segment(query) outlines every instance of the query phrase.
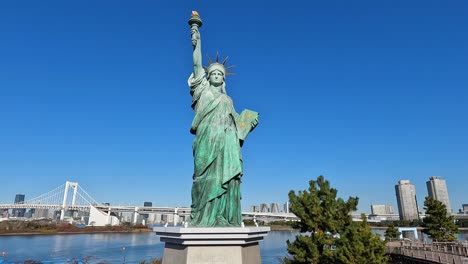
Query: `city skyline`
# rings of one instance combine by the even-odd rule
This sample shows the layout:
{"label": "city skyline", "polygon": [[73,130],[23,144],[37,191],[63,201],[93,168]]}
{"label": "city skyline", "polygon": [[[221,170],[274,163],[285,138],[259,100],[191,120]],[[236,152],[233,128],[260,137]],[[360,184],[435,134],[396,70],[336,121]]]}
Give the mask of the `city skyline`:
{"label": "city skyline", "polygon": [[[397,209],[394,186],[399,179],[409,179],[418,189],[418,205],[422,207],[426,180],[433,175],[439,175],[446,180],[454,213],[467,201],[464,195],[468,185],[464,180],[468,174],[468,121],[468,75],[467,2],[441,2],[413,1],[388,3],[368,0],[356,2],[327,1],[323,2],[297,1],[292,4],[240,1],[210,5],[183,0],[168,2],[123,3],[106,1],[88,4],[53,1],[48,4],[32,1],[26,3],[0,2],[0,28],[4,40],[0,44],[0,109],[2,125],[0,132],[0,176],[2,183],[0,202],[10,202],[18,192],[33,197],[60,185],[67,180],[80,183],[96,200],[104,202],[141,204],[145,201],[168,206],[190,205],[193,168],[192,149],[193,136],[188,132],[193,116],[187,79],[192,71],[190,31],[186,21],[192,10],[198,10],[203,19],[204,53],[212,57],[219,51],[222,57],[229,56],[235,74],[227,79],[227,92],[236,103],[236,110],[255,109],[260,113],[259,125],[243,147],[244,176],[241,183],[243,209],[248,210],[250,205],[266,201],[287,202],[289,190],[306,190],[309,181],[322,174],[338,192],[339,197],[359,196],[359,212],[370,212],[371,204],[388,204]],[[271,23],[281,16],[281,23]]]}
{"label": "city skyline", "polygon": [[[448,197],[449,197],[446,185],[446,181],[439,176],[431,176],[426,183],[427,189],[427,195],[422,195],[422,201],[427,196],[437,199],[444,203],[447,207],[447,211],[450,213],[466,212],[467,204],[462,204],[457,210],[453,210]],[[416,209],[414,215],[424,213],[423,203],[420,206],[415,190],[415,185],[411,184],[409,180],[399,180],[397,185],[395,185],[396,196],[396,202],[399,216],[405,215],[404,208],[402,214],[400,211],[399,197],[408,191],[413,194],[415,201],[414,205]],[[260,212],[285,212],[289,213],[289,201],[286,201],[281,207],[278,202],[264,203],[258,203],[255,205],[243,205],[243,211]],[[397,214],[394,210],[393,205],[385,204],[370,204],[370,212],[357,210],[360,212],[365,212],[370,215],[388,215]],[[14,203],[20,203],[27,200],[24,194],[16,194],[15,196]],[[114,204],[107,202],[102,202],[109,205],[132,205],[128,202]],[[144,201],[142,206],[152,206],[153,202],[151,201]],[[407,190],[403,190],[401,186],[405,186],[406,185],[411,187]],[[187,205],[178,205],[182,207],[190,207]],[[274,207],[278,208],[275,211],[270,209]],[[15,213],[15,209],[13,209],[13,216]],[[402,200],[408,200],[408,197],[407,197]],[[38,198],[36,196],[30,199]],[[166,206],[161,204],[158,206]],[[434,183],[435,180],[438,183]]]}

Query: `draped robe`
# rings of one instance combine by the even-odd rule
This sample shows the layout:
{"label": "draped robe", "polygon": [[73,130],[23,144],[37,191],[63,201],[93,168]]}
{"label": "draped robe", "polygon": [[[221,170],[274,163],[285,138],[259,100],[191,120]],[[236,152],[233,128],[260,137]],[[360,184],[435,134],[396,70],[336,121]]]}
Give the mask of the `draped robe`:
{"label": "draped robe", "polygon": [[222,88],[211,86],[204,74],[195,79],[192,73],[188,81],[192,98],[192,104],[195,114],[191,127],[191,133],[196,135],[193,144],[194,169],[192,191],[192,209],[190,225],[202,227],[225,226],[240,226],[242,221],[241,216],[241,203],[240,185],[242,173],[242,162],[240,141],[238,135],[237,121],[238,115],[235,111],[231,98],[224,93],[224,83]]}

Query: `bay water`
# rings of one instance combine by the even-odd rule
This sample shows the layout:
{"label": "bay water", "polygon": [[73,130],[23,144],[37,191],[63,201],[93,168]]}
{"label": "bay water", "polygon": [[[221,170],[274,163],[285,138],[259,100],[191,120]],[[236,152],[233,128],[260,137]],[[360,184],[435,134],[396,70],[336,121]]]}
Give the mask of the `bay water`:
{"label": "bay water", "polygon": [[[2,258],[8,262],[22,262],[26,260],[65,259],[74,258],[85,259],[90,263],[100,264],[111,263],[139,263],[144,260],[148,261],[155,258],[159,258],[163,255],[164,243],[159,242],[159,237],[150,232],[148,233],[112,233],[88,234],[33,235],[0,236],[0,252],[4,252],[7,254]],[[280,264],[279,258],[284,258],[287,254],[286,240],[293,240],[298,233],[297,231],[272,231],[260,243],[260,247],[263,264]],[[463,230],[458,236],[458,240],[463,241],[468,241],[468,232]]]}
{"label": "bay water", "polygon": [[[98,263],[102,264],[107,263],[138,263],[143,260],[148,260],[162,257],[164,245],[154,233],[104,233],[100,234],[71,234],[49,235],[30,235],[0,236],[0,251],[7,253],[3,259],[7,262],[22,262],[26,260],[41,260],[78,258],[87,260],[90,263]],[[285,231],[271,231],[260,244],[262,259],[263,264],[279,264],[278,258],[284,257],[287,253],[286,246],[286,240],[290,239],[293,240],[297,232]]]}

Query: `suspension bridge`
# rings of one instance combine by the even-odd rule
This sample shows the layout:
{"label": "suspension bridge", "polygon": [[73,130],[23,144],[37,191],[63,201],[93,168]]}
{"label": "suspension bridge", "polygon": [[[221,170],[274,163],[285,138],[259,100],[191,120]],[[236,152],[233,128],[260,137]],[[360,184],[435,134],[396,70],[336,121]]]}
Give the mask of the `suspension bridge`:
{"label": "suspension bridge", "polygon": [[72,182],[66,181],[66,183],[59,186],[50,191],[28,200],[18,202],[11,204],[0,204],[0,209],[44,209],[61,210],[61,219],[63,220],[65,210],[80,211],[89,211],[91,205],[97,206],[101,205],[93,199],[77,182]]}
{"label": "suspension bridge", "polygon": [[[176,224],[190,216],[191,208],[187,207],[162,207],[142,206],[114,205],[98,202],[76,182],[65,181],[65,183],[49,191],[34,198],[15,203],[8,203],[0,204],[0,210],[15,210],[20,209],[51,210],[60,212],[59,220],[65,220],[67,212],[83,212],[89,216],[87,224],[98,226],[120,224],[121,220],[122,214],[129,213],[133,216],[132,222],[136,224],[139,216],[146,216],[150,214],[156,214],[162,216],[166,216],[166,222],[170,222]],[[249,212],[242,212],[244,218],[269,219],[297,219],[296,215],[289,213],[271,213]]]}

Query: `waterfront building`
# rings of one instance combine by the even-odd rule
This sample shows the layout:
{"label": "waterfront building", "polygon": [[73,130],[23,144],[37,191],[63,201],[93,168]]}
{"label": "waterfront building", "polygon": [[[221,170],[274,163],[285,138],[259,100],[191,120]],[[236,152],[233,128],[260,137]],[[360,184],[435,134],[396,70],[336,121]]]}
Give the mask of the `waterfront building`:
{"label": "waterfront building", "polygon": [[394,211],[393,206],[389,205],[371,205],[371,213],[369,216],[369,220],[386,221],[390,221],[399,220],[399,215],[394,213]]}
{"label": "waterfront building", "polygon": [[400,220],[410,220],[419,219],[419,215],[417,201],[416,196],[415,185],[411,184],[409,180],[400,180],[397,185],[395,185],[396,196],[397,200]]}
{"label": "waterfront building", "polygon": [[278,203],[271,203],[270,208],[270,212],[273,213],[278,213],[280,212],[279,205]]}
{"label": "waterfront building", "polygon": [[147,220],[147,224],[152,224],[156,223],[156,213],[149,213],[148,216]]}
{"label": "waterfront building", "polygon": [[131,223],[132,221],[133,220],[131,215],[121,215],[120,218],[122,223]]}
{"label": "waterfront building", "polygon": [[[24,217],[25,215],[26,209],[13,209],[12,211],[12,215],[15,217]],[[23,194],[16,194],[14,202],[16,204],[20,204],[24,203],[25,197],[25,195]]]}
{"label": "waterfront building", "polygon": [[49,210],[47,209],[36,209],[33,215],[33,218],[48,218],[48,216]]}
{"label": "waterfront building", "polygon": [[371,214],[374,215],[387,215],[394,214],[394,211],[393,206],[389,205],[371,205]]}
{"label": "waterfront building", "polygon": [[6,210],[0,209],[0,218],[8,218],[9,215],[8,210]]}
{"label": "waterfront building", "polygon": [[154,223],[160,224],[162,221],[162,215],[161,213],[157,213],[155,214]]}
{"label": "waterfront building", "polygon": [[[148,222],[149,214],[142,214],[141,217],[142,215],[143,219],[145,222],[146,223]],[[152,207],[152,202],[145,201],[147,202],[144,202],[143,206],[146,207]]]}
{"label": "waterfront building", "polygon": [[252,206],[251,207],[251,212],[260,212],[260,207],[256,205]]}
{"label": "waterfront building", "polygon": [[462,204],[462,211],[463,213],[468,214],[468,204]]}
{"label": "waterfront building", "polygon": [[135,225],[136,224],[142,224],[146,223],[146,220],[148,215],[146,214],[140,214],[136,212],[135,213],[131,213],[132,224],[136,219]]}
{"label": "waterfront building", "polygon": [[268,204],[264,203],[263,203],[261,204],[260,205],[260,212],[265,213],[271,212],[270,211],[270,209]]}
{"label": "waterfront building", "polygon": [[445,180],[441,179],[441,177],[437,176],[433,176],[428,179],[430,180],[426,182],[428,192],[428,196],[443,203],[446,207],[448,213],[452,213],[452,210],[450,204],[448,192]]}
{"label": "waterfront building", "polygon": [[162,222],[165,223],[174,223],[174,215],[172,214],[163,214],[162,217]]}
{"label": "waterfront building", "polygon": [[49,210],[49,216],[50,216],[49,218],[56,220],[60,219],[61,213],[61,211],[60,210],[52,211],[54,210]]}
{"label": "waterfront building", "polygon": [[26,210],[26,211],[24,215],[25,218],[32,218],[35,212],[35,209],[31,209],[33,208]]}
{"label": "waterfront building", "polygon": [[288,202],[286,202],[283,207],[284,207],[283,210],[284,213],[290,213],[290,203]]}

